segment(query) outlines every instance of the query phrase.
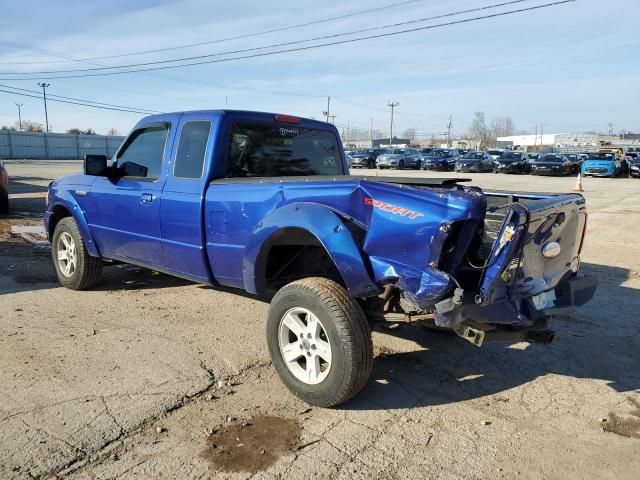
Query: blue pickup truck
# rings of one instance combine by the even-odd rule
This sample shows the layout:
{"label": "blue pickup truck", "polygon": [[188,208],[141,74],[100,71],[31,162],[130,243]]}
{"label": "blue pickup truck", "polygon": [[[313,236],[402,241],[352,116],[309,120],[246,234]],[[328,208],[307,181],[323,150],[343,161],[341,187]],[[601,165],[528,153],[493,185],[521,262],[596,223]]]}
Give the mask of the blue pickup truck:
{"label": "blue pickup truck", "polygon": [[271,299],[265,332],[271,359],[282,380],[292,392],[312,405],[333,406],[350,399],[365,385],[371,372],[373,355],[369,320],[377,319],[418,318],[453,331],[478,346],[489,340],[548,342],[553,338],[550,319],[588,301],[594,295],[596,279],[578,275],[587,216],[582,195],[520,194],[516,192],[483,192],[480,188],[461,185],[461,179],[350,176],[336,127],[327,123],[285,115],[225,110],[185,112],[150,116],[139,121],[113,158],[86,156],[83,173],[62,178],[50,184],[44,221],[52,246],[52,260],[61,285],[75,290],[89,289],[98,282],[103,265],[126,262],[216,287],[232,287]]}

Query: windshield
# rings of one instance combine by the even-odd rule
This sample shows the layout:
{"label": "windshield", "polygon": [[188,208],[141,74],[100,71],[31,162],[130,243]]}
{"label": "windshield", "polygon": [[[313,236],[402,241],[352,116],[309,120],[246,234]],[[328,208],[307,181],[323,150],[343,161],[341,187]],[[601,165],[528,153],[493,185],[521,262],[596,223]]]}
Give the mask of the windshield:
{"label": "windshield", "polygon": [[562,156],[558,155],[544,155],[540,160],[541,162],[556,163],[563,163],[564,160]]}
{"label": "windshield", "polygon": [[441,157],[445,157],[450,156],[450,152],[449,150],[441,149],[434,149],[428,154],[431,156]]}
{"label": "windshield", "polygon": [[613,161],[615,160],[614,155],[613,153],[603,152],[592,152],[594,153],[590,153],[588,159],[593,160],[602,160]]}
{"label": "windshield", "polygon": [[227,152],[226,177],[262,177],[308,175],[342,175],[342,168],[337,137],[334,132],[291,125],[260,124],[256,123],[235,123],[232,127]]}
{"label": "windshield", "polygon": [[500,160],[520,160],[521,157],[520,154],[517,154],[513,152],[505,152],[500,156]]}
{"label": "windshield", "polygon": [[468,152],[461,158],[466,159],[483,159],[484,154],[481,152]]}
{"label": "windshield", "polygon": [[487,153],[491,155],[501,155],[503,152],[500,150],[487,150]]}

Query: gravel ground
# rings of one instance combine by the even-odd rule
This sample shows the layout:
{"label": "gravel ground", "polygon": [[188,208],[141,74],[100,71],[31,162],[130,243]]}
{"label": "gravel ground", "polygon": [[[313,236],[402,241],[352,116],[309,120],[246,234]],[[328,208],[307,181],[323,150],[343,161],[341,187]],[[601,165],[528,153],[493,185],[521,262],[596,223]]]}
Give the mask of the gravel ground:
{"label": "gravel ground", "polygon": [[[270,367],[264,337],[265,302],[235,292],[219,291],[133,267],[109,267],[97,288],[81,293],[58,287],[47,250],[11,233],[11,225],[39,225],[48,181],[81,169],[80,162],[8,161],[13,214],[0,222],[0,478],[48,478],[95,479],[128,478],[479,478],[636,479],[640,477],[640,332],[637,313],[640,309],[640,181],[631,179],[587,179],[584,188],[590,214],[583,270],[599,276],[601,283],[596,298],[574,315],[555,323],[556,339],[551,346],[493,344],[479,349],[454,336],[431,332],[418,325],[404,325],[390,331],[377,327],[374,336],[376,359],[371,380],[357,398],[336,409],[310,409],[287,392]],[[575,179],[483,174],[470,175],[482,188],[561,192],[573,189]],[[384,172],[388,175],[443,176],[424,172]]]}

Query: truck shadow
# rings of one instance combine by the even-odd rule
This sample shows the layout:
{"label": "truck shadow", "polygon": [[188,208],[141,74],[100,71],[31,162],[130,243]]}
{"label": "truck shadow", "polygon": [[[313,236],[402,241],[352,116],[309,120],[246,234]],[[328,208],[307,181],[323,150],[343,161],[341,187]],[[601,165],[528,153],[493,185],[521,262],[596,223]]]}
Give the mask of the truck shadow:
{"label": "truck shadow", "polygon": [[422,350],[404,353],[386,349],[376,358],[371,379],[361,394],[342,408],[356,410],[399,409],[455,403],[471,399],[489,398],[501,392],[524,385],[539,377],[554,375],[601,380],[619,393],[640,389],[640,331],[637,321],[637,313],[640,309],[640,291],[621,285],[636,274],[626,269],[601,265],[583,264],[583,272],[599,276],[600,284],[596,297],[572,316],[556,319],[552,325],[557,334],[554,343],[547,346],[523,343],[514,345],[495,343],[478,348],[455,336],[430,331],[418,325],[406,325],[387,333],[416,343]]}

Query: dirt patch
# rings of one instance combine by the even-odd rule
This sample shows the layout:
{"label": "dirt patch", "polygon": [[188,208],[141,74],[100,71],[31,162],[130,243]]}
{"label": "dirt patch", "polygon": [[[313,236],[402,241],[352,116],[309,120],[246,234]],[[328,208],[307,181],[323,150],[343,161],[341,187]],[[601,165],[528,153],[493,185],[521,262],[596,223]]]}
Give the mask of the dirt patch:
{"label": "dirt patch", "polygon": [[615,433],[619,435],[627,437],[640,438],[640,400],[629,398],[628,401],[633,405],[634,409],[626,415],[624,417],[611,412],[603,428],[605,431]]}
{"label": "dirt patch", "polygon": [[298,444],[301,428],[296,419],[271,416],[260,416],[244,422],[232,424],[221,428],[210,436],[202,456],[214,464],[217,469],[228,472],[247,472],[254,473],[265,470],[274,463],[282,456],[295,450]]}

